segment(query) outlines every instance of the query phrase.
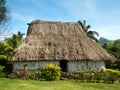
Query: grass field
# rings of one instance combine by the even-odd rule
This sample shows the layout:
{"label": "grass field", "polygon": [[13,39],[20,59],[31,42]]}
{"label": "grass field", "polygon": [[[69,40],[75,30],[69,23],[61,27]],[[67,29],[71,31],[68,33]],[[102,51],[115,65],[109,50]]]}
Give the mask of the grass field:
{"label": "grass field", "polygon": [[0,90],[120,90],[120,84],[111,84],[95,83],[82,83],[74,81],[69,80],[61,81],[42,81],[28,80],[24,80],[12,79],[0,78]]}

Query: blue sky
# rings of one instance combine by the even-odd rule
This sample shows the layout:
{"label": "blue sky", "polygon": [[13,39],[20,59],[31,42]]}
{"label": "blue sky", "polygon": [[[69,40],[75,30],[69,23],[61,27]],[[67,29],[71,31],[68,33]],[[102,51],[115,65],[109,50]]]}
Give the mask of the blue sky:
{"label": "blue sky", "polygon": [[104,37],[111,40],[120,39],[120,0],[7,0],[7,5],[10,9],[10,15],[11,19],[10,23],[10,27],[12,27],[12,31],[15,33],[18,31],[25,33],[27,32],[27,27],[28,29],[27,23],[29,23],[33,20],[37,19],[51,21],[57,21],[72,22],[76,22],[80,20],[86,20],[87,22],[87,24],[91,25],[91,30],[96,31],[100,34],[100,37]]}

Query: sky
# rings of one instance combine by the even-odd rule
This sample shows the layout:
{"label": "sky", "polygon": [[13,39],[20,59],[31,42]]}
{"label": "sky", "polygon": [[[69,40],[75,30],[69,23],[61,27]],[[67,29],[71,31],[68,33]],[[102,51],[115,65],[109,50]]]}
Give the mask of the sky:
{"label": "sky", "polygon": [[13,33],[17,33],[19,31],[26,34],[28,26],[27,23],[29,23],[33,20],[39,19],[40,20],[53,21],[72,22],[76,22],[80,20],[82,21],[85,20],[88,25],[91,25],[91,29],[89,30],[96,31],[99,33],[100,37],[103,37],[111,40],[120,39],[120,0],[6,0],[7,2],[7,7],[9,7],[10,13],[10,26],[12,29]]}

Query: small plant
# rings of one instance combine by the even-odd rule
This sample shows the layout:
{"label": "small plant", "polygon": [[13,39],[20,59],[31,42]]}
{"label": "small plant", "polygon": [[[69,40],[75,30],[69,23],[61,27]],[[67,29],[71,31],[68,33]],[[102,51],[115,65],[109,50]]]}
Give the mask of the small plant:
{"label": "small plant", "polygon": [[60,72],[61,68],[60,67],[53,64],[48,64],[44,66],[46,67],[42,69],[41,74],[44,79],[48,81],[53,81],[61,79],[60,78]]}
{"label": "small plant", "polygon": [[85,79],[85,74],[84,70],[81,70],[79,74],[79,79],[83,82]]}
{"label": "small plant", "polygon": [[9,77],[7,78],[14,79],[18,79],[19,78],[18,75],[20,74],[12,73],[6,77]]}
{"label": "small plant", "polygon": [[23,65],[24,69],[21,73],[21,77],[24,79],[26,79],[26,78],[28,71],[27,69],[28,65],[29,64],[25,63]]}
{"label": "small plant", "polygon": [[41,80],[41,77],[38,71],[36,70],[34,71],[29,71],[27,74],[26,79],[37,80]]}
{"label": "small plant", "polygon": [[93,70],[90,68],[89,69],[89,70],[87,74],[86,73],[86,78],[88,82],[93,82],[94,78],[95,75]]}
{"label": "small plant", "polygon": [[23,66],[25,71],[27,71],[28,64],[26,63],[24,63]]}
{"label": "small plant", "polygon": [[95,72],[95,79],[97,83],[101,83],[99,82],[102,81],[104,74],[105,74],[103,69],[101,69],[97,72]]}

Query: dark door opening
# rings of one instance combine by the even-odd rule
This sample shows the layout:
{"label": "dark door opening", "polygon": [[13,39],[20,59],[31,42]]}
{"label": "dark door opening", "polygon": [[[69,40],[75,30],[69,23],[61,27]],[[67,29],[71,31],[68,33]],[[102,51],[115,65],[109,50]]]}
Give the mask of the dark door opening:
{"label": "dark door opening", "polygon": [[65,60],[61,60],[60,63],[61,71],[63,72],[67,72],[67,61]]}

